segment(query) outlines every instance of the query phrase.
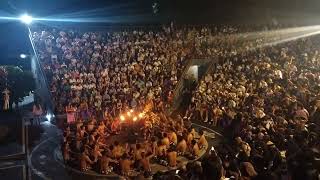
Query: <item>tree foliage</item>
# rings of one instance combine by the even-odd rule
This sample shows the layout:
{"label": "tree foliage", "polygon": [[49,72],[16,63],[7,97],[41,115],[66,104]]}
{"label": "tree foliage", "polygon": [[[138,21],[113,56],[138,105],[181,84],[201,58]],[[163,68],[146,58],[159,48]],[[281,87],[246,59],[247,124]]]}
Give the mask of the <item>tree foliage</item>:
{"label": "tree foliage", "polygon": [[7,73],[6,68],[4,66],[0,66],[0,82],[5,82],[5,77],[6,79]]}
{"label": "tree foliage", "polygon": [[[13,103],[17,103],[23,101],[24,97],[29,95],[29,93],[35,89],[35,81],[33,77],[33,75],[31,71],[24,71],[20,68],[17,66],[0,66],[0,88],[1,92],[6,88],[8,88],[10,92],[10,105]],[[5,72],[6,73],[1,73],[1,72]]]}

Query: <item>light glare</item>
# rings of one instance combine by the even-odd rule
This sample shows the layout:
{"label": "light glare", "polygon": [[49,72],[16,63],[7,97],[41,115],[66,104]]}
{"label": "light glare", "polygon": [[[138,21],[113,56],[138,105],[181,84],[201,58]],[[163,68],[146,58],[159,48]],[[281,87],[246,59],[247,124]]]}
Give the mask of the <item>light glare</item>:
{"label": "light glare", "polygon": [[135,117],[134,116],[133,121],[137,121],[137,117]]}
{"label": "light glare", "polygon": [[141,113],[137,116],[139,116],[139,118],[143,118],[143,114]]}
{"label": "light glare", "polygon": [[121,121],[124,121],[125,119],[123,115],[121,115],[120,118]]}
{"label": "light glare", "polygon": [[51,114],[47,114],[46,117],[49,121],[51,120],[52,116]]}
{"label": "light glare", "polygon": [[21,16],[20,19],[21,22],[28,25],[29,23],[30,25],[33,19],[30,15],[25,14]]}
{"label": "light glare", "polygon": [[20,54],[20,58],[24,59],[28,56],[26,54]]}

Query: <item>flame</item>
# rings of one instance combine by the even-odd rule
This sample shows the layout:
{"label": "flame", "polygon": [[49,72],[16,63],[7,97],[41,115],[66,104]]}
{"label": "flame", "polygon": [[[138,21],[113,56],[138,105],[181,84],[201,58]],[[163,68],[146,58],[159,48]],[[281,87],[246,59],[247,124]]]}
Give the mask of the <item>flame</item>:
{"label": "flame", "polygon": [[126,120],[125,119],[125,118],[122,114],[120,117],[121,122],[122,121]]}

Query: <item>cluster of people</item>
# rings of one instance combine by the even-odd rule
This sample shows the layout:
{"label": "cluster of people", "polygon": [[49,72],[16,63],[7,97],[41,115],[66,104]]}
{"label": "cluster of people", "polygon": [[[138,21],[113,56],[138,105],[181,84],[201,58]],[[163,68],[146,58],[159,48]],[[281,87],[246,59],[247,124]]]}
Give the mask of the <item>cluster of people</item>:
{"label": "cluster of people", "polygon": [[146,177],[152,176],[152,171],[151,164],[156,164],[171,168],[176,168],[180,162],[178,157],[181,156],[191,159],[197,159],[208,147],[208,143],[202,130],[198,135],[191,126],[191,122],[184,122],[182,118],[178,116],[174,120],[170,117],[168,117],[162,112],[153,113],[152,108],[151,111],[146,113],[137,120],[128,120],[114,119],[110,116],[99,122],[93,117],[88,121],[77,120],[75,124],[71,124],[67,126],[64,132],[64,138],[62,147],[62,151],[65,163],[78,168],[82,171],[94,170],[96,172],[103,174],[111,174],[118,173],[125,177],[137,175],[137,173],[141,173]]}
{"label": "cluster of people", "polygon": [[[112,116],[116,117],[127,108],[134,108],[143,106],[147,98],[155,98],[158,104],[170,105],[173,97],[173,91],[189,59],[194,58],[210,59],[228,53],[227,49],[235,48],[237,44],[245,44],[236,38],[238,29],[230,26],[216,27],[176,27],[172,25],[156,29],[146,29],[104,32],[59,31],[55,29],[44,31],[35,31],[32,36],[43,67],[47,73],[56,113],[61,114],[65,113],[67,106],[72,107],[70,111],[76,111],[82,118],[87,119],[91,114],[101,118],[105,111],[112,112]],[[256,43],[247,43],[246,49],[254,47]]]}
{"label": "cluster of people", "polygon": [[[319,128],[320,100],[319,95],[320,71],[320,55],[319,51],[320,37],[316,35],[283,43],[263,46],[277,39],[267,34],[263,36],[237,33],[246,31],[238,28],[228,27],[219,28],[212,26],[196,28],[170,26],[157,29],[133,30],[99,33],[83,33],[70,31],[66,32],[54,30],[35,32],[33,36],[42,64],[48,75],[57,113],[74,112],[72,118],[79,125],[71,130],[67,128],[64,149],[66,153],[65,159],[72,158],[68,154],[71,143],[82,153],[81,158],[82,170],[86,169],[88,165],[97,166],[97,162],[106,162],[123,164],[124,160],[137,165],[140,159],[135,159],[135,153],[142,148],[147,150],[137,156],[146,158],[156,156],[153,147],[160,148],[166,136],[172,142],[172,133],[184,132],[181,137],[192,132],[189,128],[185,131],[175,127],[176,122],[182,124],[190,121],[200,121],[214,127],[223,128],[227,142],[221,144],[206,158],[198,162],[190,163],[188,167],[172,175],[186,178],[211,179],[229,178],[238,179],[276,179],[288,177],[295,179],[313,179],[319,175],[320,169],[318,161],[319,155]],[[112,129],[112,125],[119,115],[131,109],[144,108],[150,99],[154,105],[152,111],[163,113],[172,102],[174,89],[186,65],[187,60],[191,58],[203,58],[216,60],[209,73],[202,78],[192,96],[189,106],[183,115],[183,120],[167,120],[170,125],[161,134],[155,133],[144,134],[147,143],[141,143],[128,146],[127,151],[117,156],[111,153],[117,149],[125,149],[116,141],[110,147],[106,147],[101,137],[117,132]],[[199,147],[199,142],[189,141],[185,137],[187,146],[192,146],[195,142]],[[167,147],[169,155],[172,149]],[[73,135],[76,139],[69,140]]]}
{"label": "cluster of people", "polygon": [[232,177],[238,179],[243,175],[240,164],[250,163],[251,173],[245,173],[249,179],[267,177],[271,179],[279,179],[287,176],[298,179],[317,179],[320,171],[318,160],[320,145],[314,140],[319,137],[319,122],[320,92],[319,85],[320,81],[319,62],[319,48],[320,36],[313,36],[280,44],[252,49],[248,51],[239,50],[227,55],[221,54],[217,62],[212,69],[200,82],[197,88],[193,93],[189,107],[186,111],[185,118],[196,120],[206,123],[210,126],[222,128],[226,137],[230,140],[228,144],[223,144],[219,152],[222,166],[226,172],[228,178]]}
{"label": "cluster of people", "polygon": [[50,31],[34,32],[33,39],[37,48],[42,64],[48,75],[52,94],[57,113],[64,113],[65,109],[68,105],[72,106],[85,120],[91,115],[95,115],[101,118],[105,111],[111,112],[113,117],[117,116],[127,108],[134,108],[143,106],[147,98],[153,98],[160,104],[168,104],[172,99],[172,92],[179,79],[185,64],[186,60],[198,53],[201,55],[200,47],[201,33],[197,30],[176,30],[172,27],[165,27],[158,30],[140,30],[99,33],[92,32],[88,33],[84,33],[69,31],[67,32],[54,30]]}

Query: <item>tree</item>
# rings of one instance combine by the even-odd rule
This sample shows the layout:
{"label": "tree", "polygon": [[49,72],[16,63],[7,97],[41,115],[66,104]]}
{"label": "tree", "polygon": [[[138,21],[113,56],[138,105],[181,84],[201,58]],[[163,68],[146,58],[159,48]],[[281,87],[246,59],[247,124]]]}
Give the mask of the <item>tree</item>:
{"label": "tree", "polygon": [[[29,93],[35,89],[35,81],[33,77],[33,75],[31,71],[23,71],[20,67],[16,66],[0,66],[0,88],[1,92],[6,88],[8,88],[10,92],[10,108],[14,102],[16,105],[24,100],[24,97],[29,95]],[[1,72],[5,72],[6,73],[1,73]]]}
{"label": "tree", "polygon": [[3,81],[4,83],[7,75],[7,72],[4,66],[0,66],[0,80],[1,84]]}

